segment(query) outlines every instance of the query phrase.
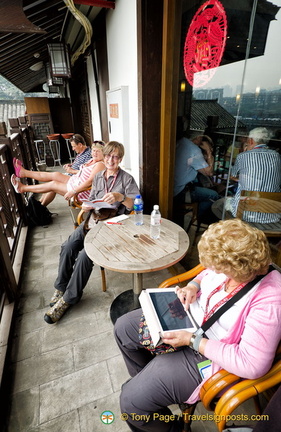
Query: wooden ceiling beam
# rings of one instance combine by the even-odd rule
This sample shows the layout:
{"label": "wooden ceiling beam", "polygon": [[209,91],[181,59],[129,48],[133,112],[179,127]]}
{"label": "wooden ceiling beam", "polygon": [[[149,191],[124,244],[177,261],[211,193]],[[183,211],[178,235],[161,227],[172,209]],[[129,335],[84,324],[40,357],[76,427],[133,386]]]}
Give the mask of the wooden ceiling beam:
{"label": "wooden ceiling beam", "polygon": [[34,33],[45,34],[46,31],[38,27],[28,20],[26,16],[23,11],[22,4],[22,0],[1,0],[0,9],[0,31],[7,33]]}
{"label": "wooden ceiling beam", "polygon": [[75,5],[76,4],[80,4],[84,5],[100,7],[107,8],[115,9],[115,2],[111,1],[101,0],[74,0]]}

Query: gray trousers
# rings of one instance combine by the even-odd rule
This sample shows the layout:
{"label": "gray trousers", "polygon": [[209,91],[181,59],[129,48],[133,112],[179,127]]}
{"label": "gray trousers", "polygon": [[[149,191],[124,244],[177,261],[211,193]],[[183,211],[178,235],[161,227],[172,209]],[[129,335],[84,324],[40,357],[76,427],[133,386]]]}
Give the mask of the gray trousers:
{"label": "gray trousers", "polygon": [[87,283],[92,271],[93,265],[94,265],[92,261],[87,255],[84,249],[84,244],[85,234],[83,228],[84,222],[69,236],[68,240],[63,243],[61,248],[57,278],[54,284],[55,288],[63,292],[64,292],[63,299],[70,304],[74,304],[78,302],[82,296],[83,290]]}
{"label": "gray trousers", "polygon": [[182,403],[187,400],[196,387],[202,381],[196,364],[207,359],[187,347],[172,353],[154,356],[139,344],[139,323],[142,311],[140,308],[118,318],[115,325],[115,337],[124,359],[128,370],[132,378],[123,385],[120,399],[121,415],[124,413],[128,415],[127,423],[132,431],[167,432],[180,432],[182,428],[177,418],[173,418],[171,411],[167,408],[169,405]]}

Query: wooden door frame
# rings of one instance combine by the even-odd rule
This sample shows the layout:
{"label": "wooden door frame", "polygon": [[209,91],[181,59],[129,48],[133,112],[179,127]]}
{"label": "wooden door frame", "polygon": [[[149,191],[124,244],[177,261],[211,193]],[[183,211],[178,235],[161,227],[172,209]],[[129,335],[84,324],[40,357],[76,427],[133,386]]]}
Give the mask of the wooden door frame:
{"label": "wooden door frame", "polygon": [[161,214],[165,217],[171,218],[173,202],[174,159],[176,140],[176,125],[178,90],[178,80],[182,0],[137,0],[138,67],[139,133],[140,189],[144,199],[144,213],[150,213],[154,204],[160,204]]}
{"label": "wooden door frame", "polygon": [[179,68],[180,48],[181,26],[181,1],[177,0],[164,0],[163,21],[163,37],[162,60],[161,106],[160,129],[159,190],[159,202],[162,216],[171,219],[172,216],[173,202],[174,165],[175,161],[176,133],[176,126],[178,99],[179,81]]}

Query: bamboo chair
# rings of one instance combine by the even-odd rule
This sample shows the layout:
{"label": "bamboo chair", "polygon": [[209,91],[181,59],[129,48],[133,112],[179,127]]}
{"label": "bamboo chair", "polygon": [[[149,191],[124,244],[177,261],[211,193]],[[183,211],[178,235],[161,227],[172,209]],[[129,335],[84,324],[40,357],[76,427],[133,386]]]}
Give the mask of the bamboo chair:
{"label": "bamboo chair", "polygon": [[[238,407],[248,399],[253,398],[259,415],[261,411],[258,395],[268,390],[281,383],[281,342],[277,349],[275,358],[272,366],[268,373],[257,379],[243,379],[222,369],[209,378],[202,387],[200,393],[200,399],[202,403],[207,410],[214,411],[216,420],[215,422],[219,432],[223,431],[227,421],[227,417]],[[196,267],[182,274],[167,279],[160,284],[158,288],[163,288],[182,283],[195,278],[204,268],[200,263]],[[196,408],[197,403],[190,405],[184,403],[179,405],[183,413],[184,427],[183,432],[187,432],[191,431],[191,426],[192,416]],[[277,270],[281,271],[280,267],[273,265]]]}
{"label": "bamboo chair", "polygon": [[[78,195],[80,194],[75,194],[71,200],[69,200],[69,206],[72,208],[70,209],[73,220],[74,225],[74,229],[78,227],[83,221],[87,213],[83,210],[82,209],[82,202],[79,200]],[[80,210],[76,218],[77,219],[75,219],[71,209],[77,210],[75,209],[80,209]],[[91,187],[88,188],[84,190],[91,190]]]}

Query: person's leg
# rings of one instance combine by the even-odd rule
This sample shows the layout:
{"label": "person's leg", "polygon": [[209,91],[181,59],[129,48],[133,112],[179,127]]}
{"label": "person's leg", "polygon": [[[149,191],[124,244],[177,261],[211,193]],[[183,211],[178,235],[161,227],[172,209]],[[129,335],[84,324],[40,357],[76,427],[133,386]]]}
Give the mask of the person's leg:
{"label": "person's leg", "polygon": [[67,184],[62,182],[55,181],[55,180],[47,182],[48,183],[42,183],[34,185],[26,185],[15,179],[15,183],[17,184],[17,189],[18,193],[30,192],[37,193],[43,193],[52,192],[57,193],[63,196],[64,196],[67,191]]}
{"label": "person's leg", "polygon": [[69,282],[66,288],[65,294],[63,296],[64,301],[72,305],[78,303],[81,297],[82,297],[83,291],[88,281],[92,271],[94,265],[92,260],[88,256],[84,248],[79,253],[75,263],[71,277]]}
{"label": "person's leg", "polygon": [[115,324],[114,331],[115,338],[123,357],[129,373],[132,377],[138,374],[146,365],[150,361],[155,357],[146,349],[141,346],[139,342],[139,328],[140,320],[142,313],[142,309],[138,309],[130,312],[118,318]]}
{"label": "person's leg", "polygon": [[192,202],[198,202],[199,204],[198,209],[198,213],[199,217],[203,215],[206,211],[210,209],[213,203],[213,202],[217,201],[220,197],[217,192],[211,189],[197,186],[193,186],[195,187],[191,190],[191,194]]}
{"label": "person's leg", "polygon": [[185,191],[185,189],[182,191],[177,195],[173,198],[173,221],[177,224],[183,227],[184,225],[184,211],[183,206],[185,202],[186,189]]}
{"label": "person's leg", "polygon": [[35,171],[25,169],[23,166],[21,166],[18,177],[21,178],[31,178],[37,180],[41,182],[49,182],[53,180],[63,183],[67,183],[69,179],[69,177],[62,173],[58,172]]}
{"label": "person's leg", "polygon": [[54,192],[48,192],[44,194],[43,194],[41,198],[40,199],[41,204],[45,206],[47,206],[55,199],[56,195],[56,193]]}
{"label": "person's leg", "polygon": [[44,319],[48,324],[52,324],[60,320],[63,315],[68,308],[79,301],[82,295],[84,287],[87,283],[91,273],[93,265],[93,262],[88,257],[84,249],[84,237],[83,224],[81,224],[72,234],[66,242],[62,245],[57,278],[54,285],[56,289],[50,304],[51,308],[44,314]]}
{"label": "person's leg", "polygon": [[67,240],[62,244],[60,253],[58,269],[58,275],[55,281],[54,286],[56,289],[64,293],[65,293],[68,284],[72,275],[73,270],[75,262],[80,251],[83,249],[85,236],[83,228],[83,223],[78,228],[74,230]]}
{"label": "person's leg", "polygon": [[201,381],[198,369],[197,364],[206,359],[197,353],[186,347],[181,350],[168,354],[158,355],[151,361],[134,377],[123,385],[120,399],[121,415],[124,414],[128,416],[127,422],[132,431],[163,432],[179,432],[182,430],[177,418],[170,411],[167,407],[173,404],[178,404],[186,401]]}

